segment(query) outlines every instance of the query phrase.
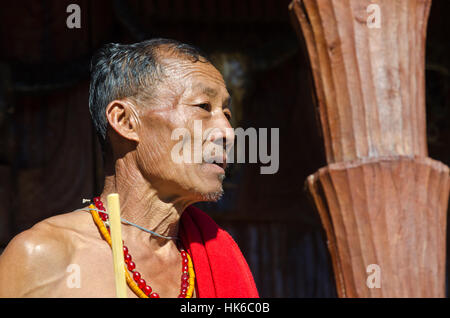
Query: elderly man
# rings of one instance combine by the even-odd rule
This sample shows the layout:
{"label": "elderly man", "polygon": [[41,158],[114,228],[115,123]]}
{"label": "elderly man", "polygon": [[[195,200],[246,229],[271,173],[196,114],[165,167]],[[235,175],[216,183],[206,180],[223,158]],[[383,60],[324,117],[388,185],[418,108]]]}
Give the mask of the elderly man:
{"label": "elderly man", "polygon": [[[230,129],[229,95],[221,75],[200,51],[188,45],[166,39],[156,39],[130,45],[108,44],[93,57],[89,105],[91,114],[103,149],[106,178],[103,192],[92,201],[95,205],[47,219],[16,236],[9,244],[0,258],[0,297],[115,297],[115,288],[111,249],[108,243],[109,231],[106,198],[109,193],[119,193],[122,218],[132,223],[124,223],[122,227],[129,297],[258,297],[252,275],[236,243],[204,213],[190,205],[200,201],[217,201],[221,196],[226,163],[219,159],[188,162],[174,162],[173,149],[178,142],[172,136],[175,129],[182,128],[204,147],[215,144],[225,148],[233,143],[234,135],[227,133]],[[214,134],[194,133],[195,122],[201,122],[202,132],[214,131]]]}

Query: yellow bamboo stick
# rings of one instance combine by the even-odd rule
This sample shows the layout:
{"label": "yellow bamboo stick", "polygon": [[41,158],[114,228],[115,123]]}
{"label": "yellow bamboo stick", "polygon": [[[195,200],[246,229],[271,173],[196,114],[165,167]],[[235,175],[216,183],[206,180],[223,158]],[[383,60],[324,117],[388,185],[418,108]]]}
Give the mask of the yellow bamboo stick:
{"label": "yellow bamboo stick", "polygon": [[115,278],[116,294],[117,298],[127,298],[127,290],[126,279],[124,269],[125,265],[123,251],[122,236],[121,227],[120,212],[119,195],[116,193],[112,193],[107,196],[107,206],[109,215],[109,219],[111,236],[111,243],[113,258]]}

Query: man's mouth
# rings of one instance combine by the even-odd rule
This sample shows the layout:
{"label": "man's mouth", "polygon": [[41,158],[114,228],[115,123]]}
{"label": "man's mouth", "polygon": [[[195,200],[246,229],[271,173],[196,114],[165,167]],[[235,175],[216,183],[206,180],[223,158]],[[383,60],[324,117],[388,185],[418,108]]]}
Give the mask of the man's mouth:
{"label": "man's mouth", "polygon": [[227,166],[226,159],[226,157],[221,158],[219,157],[211,157],[213,158],[209,158],[202,163],[206,163],[213,164],[221,168],[225,171]]}
{"label": "man's mouth", "polygon": [[214,162],[212,163],[220,167],[224,170],[226,170],[227,163],[226,165],[226,163],[222,163]]}

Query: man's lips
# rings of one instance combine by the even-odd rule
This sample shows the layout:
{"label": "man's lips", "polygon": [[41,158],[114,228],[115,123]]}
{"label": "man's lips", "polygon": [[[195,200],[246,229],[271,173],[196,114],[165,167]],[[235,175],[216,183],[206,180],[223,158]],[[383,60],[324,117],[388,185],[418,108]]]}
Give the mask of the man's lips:
{"label": "man's lips", "polygon": [[214,158],[209,158],[209,159],[204,161],[203,163],[213,164],[218,166],[222,168],[225,172],[227,166],[226,159],[226,157],[221,158],[217,157],[212,157]]}

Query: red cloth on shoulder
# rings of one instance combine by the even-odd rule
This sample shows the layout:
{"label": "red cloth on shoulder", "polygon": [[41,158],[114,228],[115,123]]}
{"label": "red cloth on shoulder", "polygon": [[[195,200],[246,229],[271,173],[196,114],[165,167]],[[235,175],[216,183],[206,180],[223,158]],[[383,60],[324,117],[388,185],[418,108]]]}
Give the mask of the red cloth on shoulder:
{"label": "red cloth on shoulder", "polygon": [[206,213],[195,207],[191,206],[182,213],[180,228],[180,237],[183,244],[191,256],[193,263],[196,276],[196,288],[197,296],[201,298],[255,298],[259,297],[251,271],[238,246],[228,233],[219,227]]}

